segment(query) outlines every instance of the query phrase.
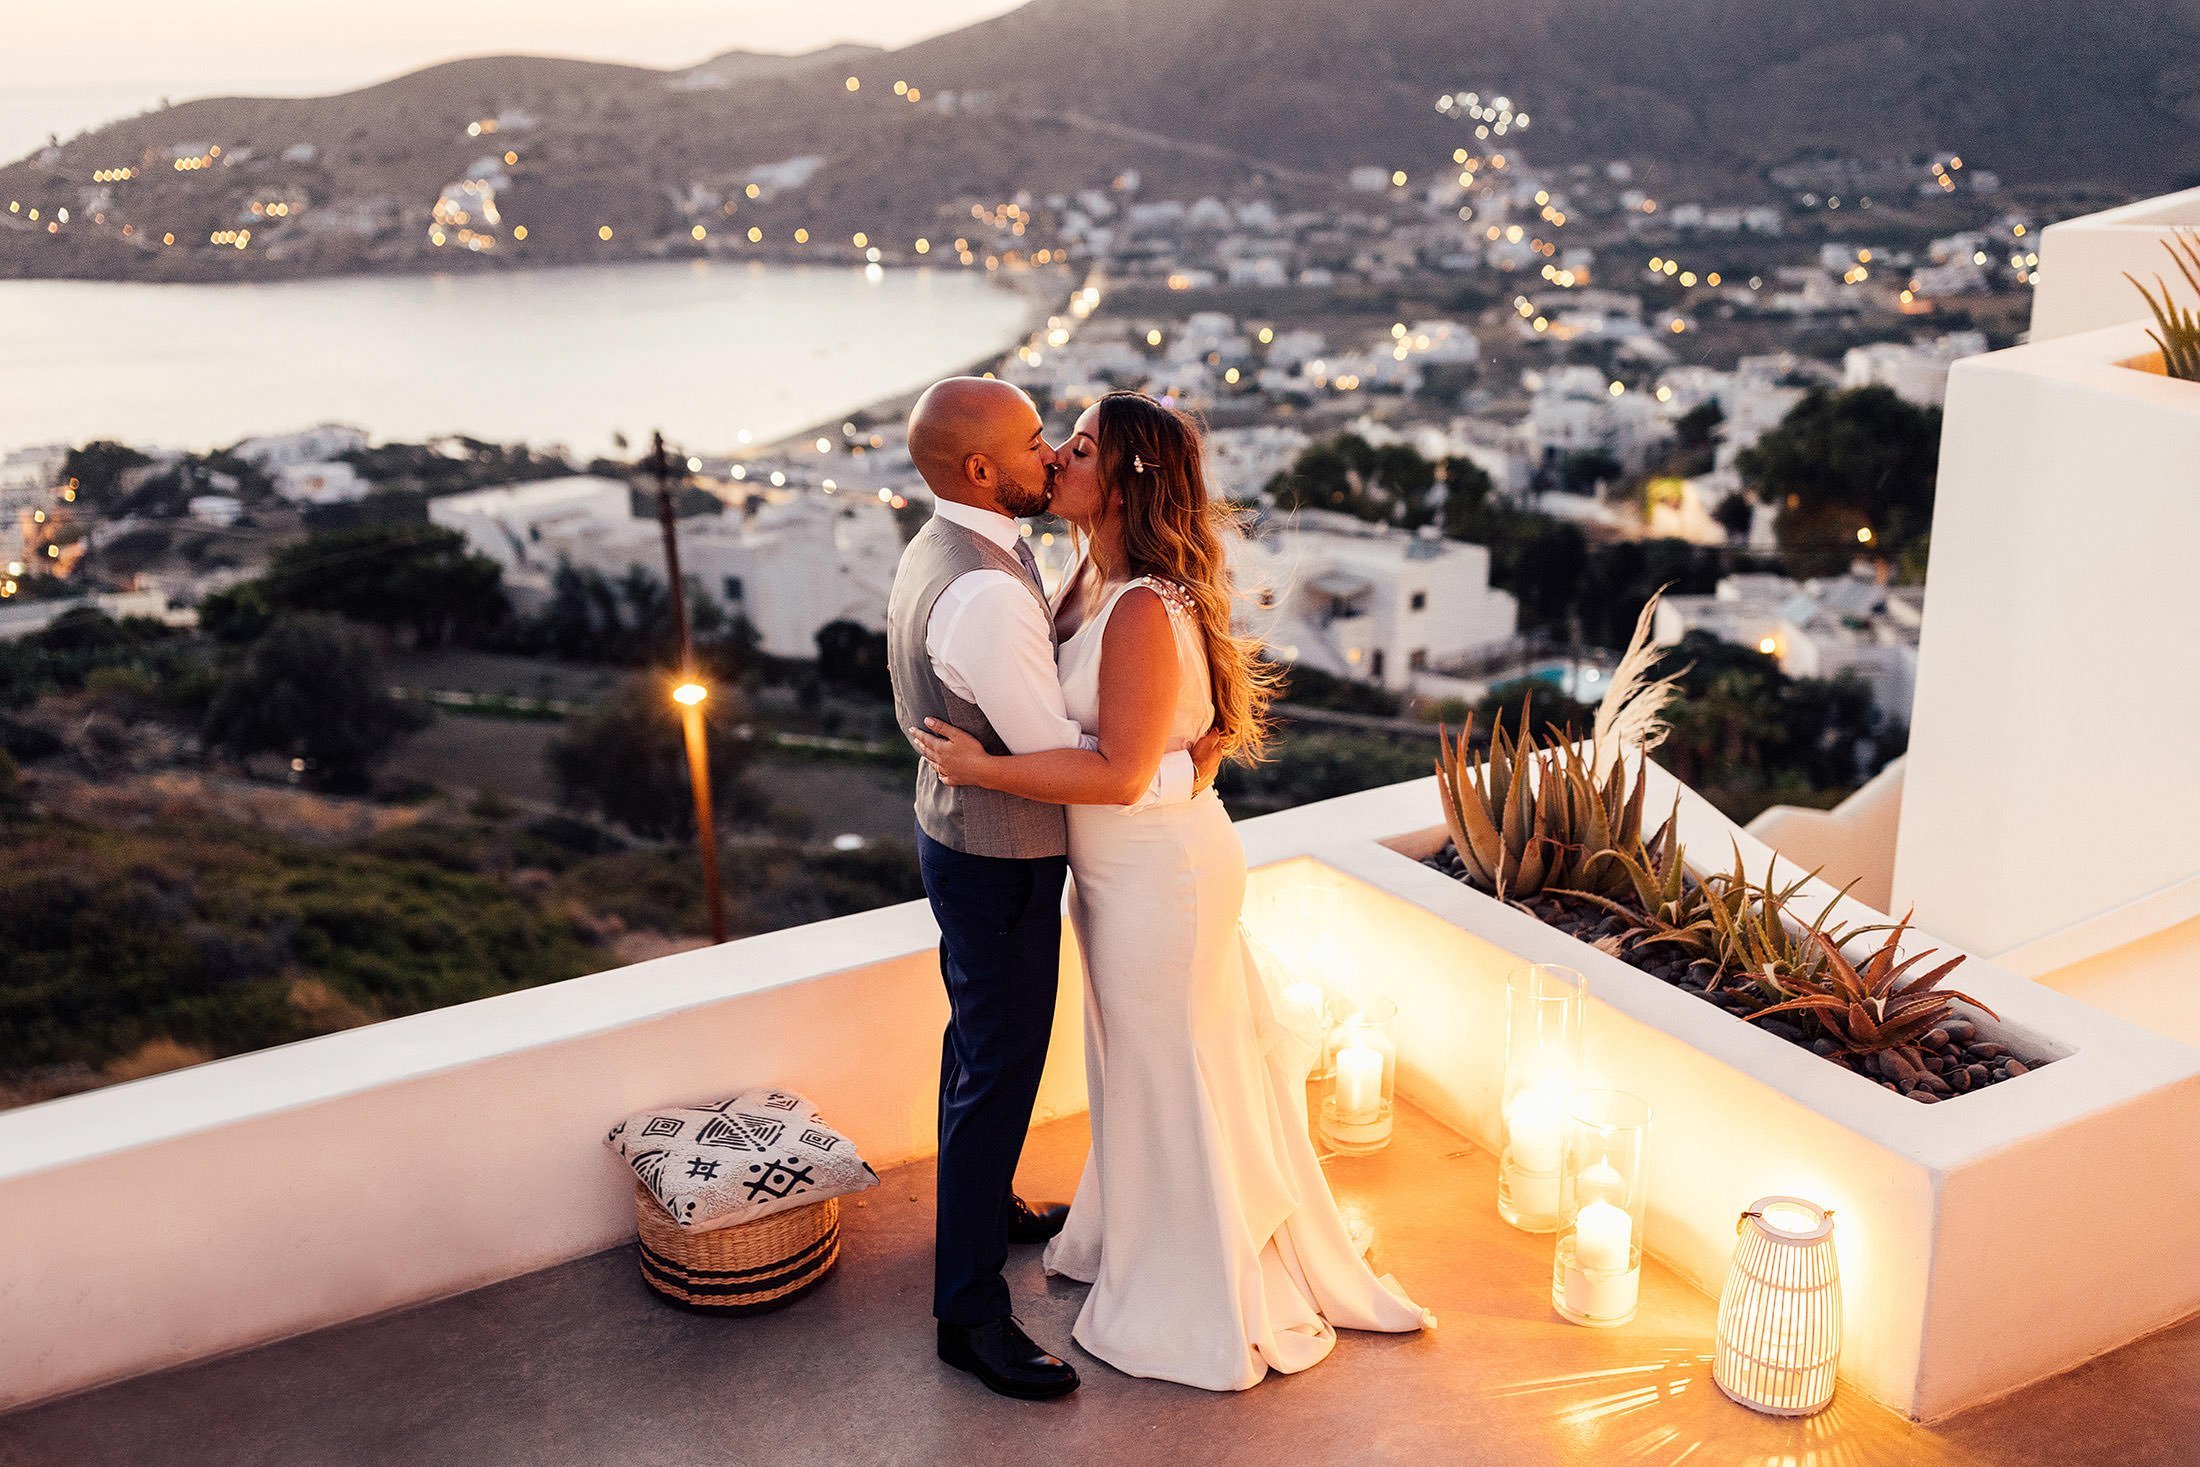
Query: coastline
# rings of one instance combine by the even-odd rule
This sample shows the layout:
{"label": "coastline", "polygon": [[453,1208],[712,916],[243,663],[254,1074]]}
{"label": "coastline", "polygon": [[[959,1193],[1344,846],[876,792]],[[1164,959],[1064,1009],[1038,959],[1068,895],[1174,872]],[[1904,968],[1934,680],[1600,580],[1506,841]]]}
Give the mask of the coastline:
{"label": "coastline", "polygon": [[[858,414],[874,418],[904,419],[921,393],[934,382],[952,376],[981,374],[1019,341],[1032,337],[1050,316],[1065,312],[1073,278],[1068,266],[1045,266],[1000,273],[992,282],[994,287],[1020,296],[1027,307],[1018,334],[993,352],[967,361],[899,392],[820,418],[798,430],[755,447],[753,453],[775,453],[822,435],[830,436],[841,423]],[[1049,281],[1064,282],[1059,290],[1048,288]]]}
{"label": "coastline", "polygon": [[[592,262],[498,276],[356,277],[358,292],[326,279],[293,283],[310,294],[292,295],[274,281],[235,296],[109,290],[152,282],[0,281],[0,312],[52,329],[82,321],[22,400],[1,449],[110,438],[149,450],[218,448],[243,437],[297,430],[318,421],[354,421],[378,442],[424,441],[450,433],[542,448],[565,445],[579,463],[611,449],[597,445],[599,425],[632,425],[654,415],[700,452],[757,453],[815,433],[794,424],[840,423],[853,413],[894,413],[939,375],[986,370],[1063,308],[1074,278],[1064,266],[988,273],[982,293],[967,271],[930,265],[886,272],[886,297],[869,296],[860,264],[685,261]],[[305,390],[253,398],[250,374],[230,389],[247,395],[189,424],[164,402],[129,411],[168,342],[269,324],[322,331],[328,339],[301,363],[315,375]],[[391,294],[410,315],[467,321],[468,344],[437,355],[429,376],[465,360],[517,362],[508,388],[482,390],[474,381],[444,398],[413,384],[384,389],[358,361],[404,363],[410,352],[386,328]],[[107,409],[83,410],[55,384],[108,377]],[[759,429],[756,442],[735,448],[733,429],[745,420]],[[542,396],[546,363],[560,396]],[[789,296],[818,301],[817,316]],[[199,350],[212,361],[225,344]],[[922,341],[937,332],[929,361]],[[639,282],[628,297],[622,276]],[[573,373],[556,371],[570,354]]]}

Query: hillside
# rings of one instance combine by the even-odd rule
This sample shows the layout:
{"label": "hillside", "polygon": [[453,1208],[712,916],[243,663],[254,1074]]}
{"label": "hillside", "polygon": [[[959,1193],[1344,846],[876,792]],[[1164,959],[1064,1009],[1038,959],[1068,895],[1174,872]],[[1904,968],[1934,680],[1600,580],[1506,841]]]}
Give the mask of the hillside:
{"label": "hillside", "polygon": [[[662,252],[700,221],[741,245],[756,227],[762,254],[793,252],[796,228],[845,252],[857,229],[896,242],[954,233],[969,204],[1101,184],[1135,167],[1149,196],[1214,191],[1262,175],[1268,188],[1332,198],[1354,164],[1435,170],[1471,128],[1431,105],[1444,92],[1506,93],[1533,121],[1519,145],[1543,162],[1631,159],[1676,195],[1750,196],[1767,166],[1810,156],[1905,157],[1948,149],[2018,185],[2081,184],[2157,192],[2200,174],[2200,0],[2128,0],[2095,8],[2024,0],[1860,0],[1847,7],[1796,8],[1776,0],[1357,0],[1036,0],[1018,11],[894,53],[842,46],[793,58],[730,52],[682,73],[521,56],[461,60],[343,95],[306,99],[205,99],[124,121],[0,171],[0,197],[45,203],[46,223],[0,214],[0,274],[209,278],[449,267],[428,236],[435,197],[478,163],[514,153],[500,212],[529,229],[494,256],[547,265]],[[818,160],[812,176],[746,196],[754,171],[801,157]],[[214,166],[177,172],[172,150],[196,142],[225,149]],[[250,256],[206,245],[239,225],[255,227]],[[302,217],[260,221],[251,204],[281,198]],[[122,166],[138,175],[99,192],[93,174]],[[67,230],[46,228],[61,205],[77,213]],[[927,94],[918,104],[892,90],[898,79]],[[468,127],[501,118],[496,137]]]}

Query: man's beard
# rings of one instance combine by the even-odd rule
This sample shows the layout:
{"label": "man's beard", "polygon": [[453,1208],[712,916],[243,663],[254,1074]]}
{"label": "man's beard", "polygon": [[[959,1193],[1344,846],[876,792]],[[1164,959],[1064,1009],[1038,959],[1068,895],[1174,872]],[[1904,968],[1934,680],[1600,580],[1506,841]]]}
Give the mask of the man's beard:
{"label": "man's beard", "polygon": [[1003,472],[999,477],[996,498],[1003,511],[1013,517],[1027,517],[1043,513],[1050,502],[1052,492],[1051,479],[1044,482],[1041,488],[1033,489],[1021,480]]}

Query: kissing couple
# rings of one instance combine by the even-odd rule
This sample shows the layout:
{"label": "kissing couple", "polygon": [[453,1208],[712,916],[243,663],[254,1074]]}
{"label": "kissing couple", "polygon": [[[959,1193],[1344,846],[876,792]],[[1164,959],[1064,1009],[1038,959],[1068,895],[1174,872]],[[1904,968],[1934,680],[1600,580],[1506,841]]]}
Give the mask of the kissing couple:
{"label": "kissing couple", "polygon": [[[1407,1333],[1435,1320],[1365,1262],[1324,1178],[1305,1126],[1306,1043],[1281,1024],[1267,975],[1240,932],[1246,858],[1212,782],[1223,757],[1258,758],[1276,673],[1234,629],[1225,537],[1238,532],[1231,508],[1209,496],[1199,430],[1189,418],[1140,393],[1112,392],[1088,408],[1056,449],[1031,398],[1005,381],[963,377],[935,383],[911,410],[908,445],[937,510],[902,553],[888,607],[889,660],[897,718],[919,750],[915,837],[950,1006],[941,1067],[934,1297],[939,1356],[1005,1396],[1044,1399],[1077,1389],[1077,1369],[1032,1341],[1014,1317],[1003,1269],[1010,1243],[1045,1243],[1044,1270],[1091,1285],[1072,1332],[1085,1351],[1125,1373],[1227,1391],[1315,1365],[1334,1348],[1336,1327]],[[1030,1206],[1012,1191],[1055,1016],[1064,881],[1083,959],[1091,1147],[1072,1205]],[[1075,527],[1081,554],[1051,603],[1017,519],[1050,511]]]}

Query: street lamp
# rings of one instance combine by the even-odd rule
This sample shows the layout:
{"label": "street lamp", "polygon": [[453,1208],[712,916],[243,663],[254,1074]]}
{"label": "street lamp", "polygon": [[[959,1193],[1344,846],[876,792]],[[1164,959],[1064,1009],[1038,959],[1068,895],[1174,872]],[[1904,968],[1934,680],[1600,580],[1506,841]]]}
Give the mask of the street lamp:
{"label": "street lamp", "polygon": [[650,465],[656,479],[670,604],[679,646],[680,678],[671,695],[680,706],[696,814],[698,849],[701,860],[713,943],[724,943],[728,936],[711,800],[707,748],[701,707],[709,692],[698,679],[679,563],[671,464],[661,432],[654,434]]}

